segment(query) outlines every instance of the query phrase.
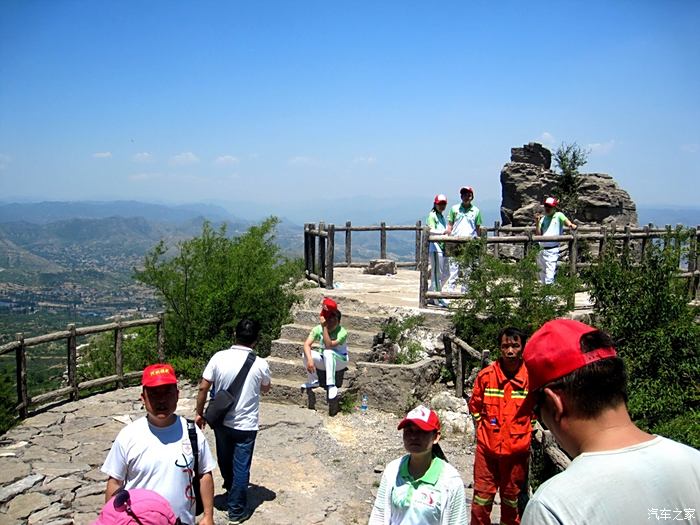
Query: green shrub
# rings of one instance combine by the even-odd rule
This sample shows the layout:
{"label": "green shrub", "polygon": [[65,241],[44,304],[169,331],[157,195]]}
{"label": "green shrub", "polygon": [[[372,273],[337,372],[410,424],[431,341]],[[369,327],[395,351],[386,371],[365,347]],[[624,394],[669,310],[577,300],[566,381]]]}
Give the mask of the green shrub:
{"label": "green shrub", "polygon": [[288,320],[290,308],[298,298],[293,286],[302,276],[302,261],[284,258],[274,242],[274,230],[278,221],[273,216],[236,238],[227,238],[225,226],[215,230],[205,221],[201,236],[178,244],[176,256],[167,257],[168,248],[162,240],[146,257],[143,270],[135,273],[138,280],[155,288],[166,304],[166,355],[183,360],[183,364],[203,363],[215,352],[230,345],[236,324],[243,318],[254,318],[262,324],[261,337],[257,349],[261,356],[269,355],[270,342],[278,336],[282,325]]}
{"label": "green shrub", "polygon": [[687,283],[678,277],[679,263],[687,254],[687,242],[690,232],[681,229],[672,233],[662,243],[649,243],[642,261],[609,242],[601,264],[588,270],[585,275],[595,307],[597,326],[611,334],[616,341],[619,354],[625,362],[629,380],[629,411],[634,421],[645,430],[661,433],[669,432],[675,439],[697,446],[700,439],[698,431],[698,413],[700,406],[700,327],[695,321],[699,310],[688,304]]}
{"label": "green shrub", "polygon": [[417,315],[407,317],[402,319],[390,318],[384,323],[382,330],[387,340],[398,345],[401,350],[395,355],[390,352],[390,358],[388,362],[394,364],[410,364],[418,362],[421,358],[424,352],[422,345],[411,337],[411,332],[422,324],[424,319],[423,316]]}
{"label": "green shrub", "polygon": [[485,252],[485,242],[481,239],[467,243],[459,260],[461,267],[469,269],[465,281],[468,287],[465,298],[457,301],[453,320],[458,336],[480,351],[490,349],[494,358],[498,356],[497,334],[506,326],[515,326],[530,334],[548,320],[564,315],[568,310],[567,303],[578,288],[578,280],[559,270],[554,284],[542,285],[538,280],[538,270],[536,262],[536,250],[531,250],[525,258],[514,263],[502,260]]}

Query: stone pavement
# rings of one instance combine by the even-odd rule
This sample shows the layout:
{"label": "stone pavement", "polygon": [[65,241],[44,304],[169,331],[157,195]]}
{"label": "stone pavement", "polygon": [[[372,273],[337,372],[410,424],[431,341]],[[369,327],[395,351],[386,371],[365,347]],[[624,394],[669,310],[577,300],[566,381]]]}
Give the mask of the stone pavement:
{"label": "stone pavement", "polygon": [[[255,510],[249,524],[350,524],[367,522],[383,465],[404,453],[401,438],[396,428],[398,417],[370,409],[366,415],[355,412],[330,418],[323,413],[299,407],[265,402],[261,408],[261,426],[257,441],[251,476],[250,504]],[[8,524],[87,525],[95,519],[104,502],[103,495],[106,479],[99,469],[118,431],[128,422],[145,414],[139,400],[140,387],[130,387],[58,406],[30,418],[3,436],[0,445],[0,524]],[[472,478],[472,454],[463,434],[445,437],[443,448],[468,485]],[[177,413],[187,416],[193,415],[196,389],[193,385],[181,385],[181,397]],[[215,472],[216,494],[216,524],[227,523],[218,468]],[[212,430],[205,432],[212,448],[214,443]]]}

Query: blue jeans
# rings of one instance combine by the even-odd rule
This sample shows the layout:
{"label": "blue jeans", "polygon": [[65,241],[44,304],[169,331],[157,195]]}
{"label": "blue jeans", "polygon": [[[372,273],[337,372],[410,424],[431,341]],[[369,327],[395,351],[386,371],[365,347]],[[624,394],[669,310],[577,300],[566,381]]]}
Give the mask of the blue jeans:
{"label": "blue jeans", "polygon": [[238,430],[223,426],[215,430],[217,457],[218,464],[224,481],[224,487],[228,492],[228,500],[227,500],[229,519],[234,519],[245,515],[247,511],[247,494],[252,460],[257,431]]}

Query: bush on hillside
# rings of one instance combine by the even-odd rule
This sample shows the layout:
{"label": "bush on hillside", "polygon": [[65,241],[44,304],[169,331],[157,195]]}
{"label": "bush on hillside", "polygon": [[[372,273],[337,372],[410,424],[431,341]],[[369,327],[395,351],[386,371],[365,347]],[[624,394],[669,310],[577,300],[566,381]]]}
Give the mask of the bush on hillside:
{"label": "bush on hillside", "polygon": [[636,423],[646,430],[662,434],[700,448],[700,327],[695,321],[699,309],[688,304],[687,281],[679,278],[679,262],[686,256],[689,231],[678,230],[660,243],[650,243],[641,261],[609,242],[601,265],[591,268],[584,276],[590,287],[590,293],[595,302],[596,322],[598,327],[610,333],[617,342],[619,354],[625,360],[629,381],[629,411]]}
{"label": "bush on hillside", "polygon": [[166,354],[176,367],[196,379],[201,373],[202,367],[212,354],[232,344],[234,327],[243,318],[257,319],[262,325],[261,338],[257,348],[260,355],[267,355],[272,340],[278,336],[282,325],[288,320],[290,308],[298,298],[294,291],[294,284],[302,277],[302,261],[284,258],[274,240],[274,233],[278,220],[272,216],[237,238],[228,238],[225,226],[216,230],[206,221],[199,237],[180,243],[175,256],[168,257],[166,244],[162,240],[146,257],[143,270],[135,273],[138,280],[155,288],[166,304]]}
{"label": "bush on hillside", "polygon": [[558,271],[554,284],[542,285],[538,280],[538,270],[536,262],[537,248],[531,250],[525,258],[514,263],[507,262],[485,252],[485,242],[480,239],[465,244],[459,263],[462,268],[469,268],[465,282],[468,288],[465,298],[458,301],[454,321],[458,336],[480,351],[490,349],[492,357],[498,355],[497,335],[505,326],[515,326],[530,334],[548,320],[564,315],[568,309],[567,302],[575,292],[578,282],[563,271]]}

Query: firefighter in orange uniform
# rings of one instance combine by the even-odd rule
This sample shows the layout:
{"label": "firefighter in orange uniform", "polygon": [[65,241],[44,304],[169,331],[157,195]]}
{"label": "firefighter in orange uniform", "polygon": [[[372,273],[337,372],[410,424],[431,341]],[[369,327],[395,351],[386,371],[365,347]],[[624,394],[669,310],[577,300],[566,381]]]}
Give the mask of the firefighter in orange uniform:
{"label": "firefighter in orange uniform", "polygon": [[508,327],[501,331],[498,338],[501,356],[497,361],[481,370],[477,376],[469,403],[469,409],[475,421],[477,444],[474,468],[474,493],[471,509],[471,525],[491,524],[490,516],[496,491],[500,491],[501,505],[501,525],[519,524],[518,497],[525,484],[527,478],[532,422],[531,415],[515,416],[528,393],[528,376],[522,360],[522,352],[527,337],[517,328]]}

